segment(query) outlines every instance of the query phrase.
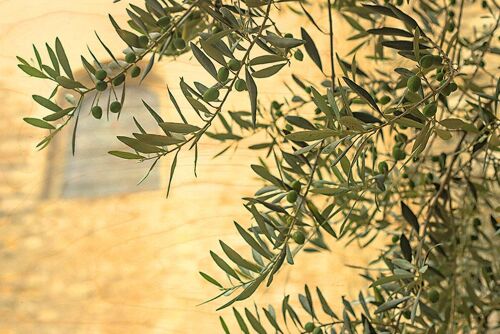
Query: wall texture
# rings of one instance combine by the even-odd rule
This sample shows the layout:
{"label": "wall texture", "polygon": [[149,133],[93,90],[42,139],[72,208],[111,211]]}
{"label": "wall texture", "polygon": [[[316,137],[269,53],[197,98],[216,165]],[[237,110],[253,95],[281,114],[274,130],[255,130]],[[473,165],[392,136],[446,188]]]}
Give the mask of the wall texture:
{"label": "wall texture", "polygon": [[[215,273],[208,251],[218,247],[218,239],[222,237],[237,248],[239,241],[231,221],[236,220],[248,227],[249,218],[241,204],[240,198],[257,190],[258,183],[248,166],[257,160],[255,154],[243,146],[235,153],[229,152],[219,159],[211,158],[224,147],[205,138],[200,147],[199,178],[193,177],[192,154],[181,155],[170,198],[165,200],[165,181],[168,175],[169,164],[165,161],[159,168],[160,182],[151,190],[85,198],[78,197],[44,196],[49,177],[60,182],[65,176],[59,150],[68,150],[64,143],[51,149],[37,152],[34,147],[43,133],[26,125],[21,117],[40,115],[41,111],[31,98],[31,94],[49,95],[50,89],[41,81],[29,78],[16,67],[15,55],[32,56],[31,42],[40,47],[59,36],[63,42],[75,67],[87,44],[99,51],[93,32],[95,30],[117,51],[121,49],[107,18],[108,12],[123,20],[124,4],[113,5],[111,0],[2,0],[0,6],[0,98],[2,102],[0,128],[0,264],[0,333],[219,333],[218,319],[214,311],[217,303],[195,306],[217,293],[198,276],[199,270]],[[319,285],[339,305],[342,295],[353,295],[361,281],[356,271],[346,268],[345,264],[364,264],[372,251],[344,251],[342,245],[330,242],[332,251],[318,256],[300,255],[294,268],[285,268],[271,290],[262,289],[256,302],[278,304],[284,294],[293,294],[301,289],[306,279],[313,285]],[[178,77],[182,74],[188,81],[204,75],[194,60],[182,57],[174,61],[166,61],[155,67],[155,74],[143,85],[155,98],[164,116],[173,118],[174,112],[166,97],[166,85],[178,94]],[[289,72],[284,71],[279,78],[262,82],[261,96],[265,102],[287,93],[282,81],[288,78]],[[294,18],[284,20],[292,32],[298,33],[300,24],[308,26],[307,21],[299,22]],[[247,97],[242,95],[231,102],[233,110],[247,108]],[[305,63],[300,71],[311,78],[320,76]],[[110,162],[109,169],[101,170],[99,176],[104,179],[118,168]],[[81,180],[95,175],[84,168],[74,177]],[[338,22],[337,31],[346,31]],[[104,52],[98,51],[99,57],[105,57]]]}

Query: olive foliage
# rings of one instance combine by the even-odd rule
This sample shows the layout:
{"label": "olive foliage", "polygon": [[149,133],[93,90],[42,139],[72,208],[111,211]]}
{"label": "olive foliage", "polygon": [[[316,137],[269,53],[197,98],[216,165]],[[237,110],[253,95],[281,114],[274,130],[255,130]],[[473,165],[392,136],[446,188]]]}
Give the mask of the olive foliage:
{"label": "olive foliage", "polygon": [[[44,148],[65,127],[73,126],[73,145],[78,136],[78,120],[81,113],[91,112],[94,117],[119,117],[126,102],[126,85],[135,78],[144,80],[159,59],[189,53],[212,78],[205,82],[188,82],[180,78],[181,97],[167,92],[179,117],[166,120],[144,100],[144,109],[158,124],[157,131],[148,133],[135,118],[136,132],[117,137],[125,149],[108,152],[116,157],[148,163],[151,170],[165,156],[172,156],[168,191],[181,153],[193,152],[196,167],[199,143],[206,136],[221,143],[220,155],[250,136],[263,140],[249,147],[262,155],[258,164],[250,166],[264,186],[243,201],[252,221],[234,223],[236,230],[248,246],[248,252],[237,251],[221,240],[219,250],[209,252],[220,273],[199,273],[220,292],[209,302],[219,301],[218,310],[232,307],[231,316],[220,317],[223,332],[297,333],[485,333],[499,327],[494,322],[499,306],[498,270],[498,193],[500,144],[498,110],[500,83],[498,76],[498,33],[500,13],[497,1],[446,0],[404,1],[294,0],[144,0],[143,5],[125,4],[128,22],[119,22],[110,16],[111,23],[126,49],[123,54],[116,54],[96,35],[111,61],[98,60],[91,49],[80,59],[91,85],[77,81],[60,39],[41,52],[34,46],[35,60],[30,62],[18,56],[20,70],[55,85],[50,96],[33,95],[33,99],[48,110],[43,118],[25,118],[26,122],[48,132],[37,147]],[[240,309],[237,303],[252,297],[257,288],[270,287],[283,266],[292,266],[299,252],[327,252],[329,242],[355,243],[364,248],[377,239],[385,245],[366,268],[358,268],[368,284],[355,300],[342,299],[343,308],[337,314],[322,289],[307,286],[297,297],[285,296],[281,305]],[[288,66],[292,69],[303,61],[317,68],[321,78],[303,78],[294,73],[286,84],[291,94],[270,103],[259,98],[259,84]],[[286,9],[310,21],[310,28],[289,32],[281,32],[278,12]],[[241,111],[230,111],[226,105],[230,94],[247,95]],[[336,50],[333,37],[357,42],[353,50]],[[352,28],[349,36],[334,29],[334,19],[345,20]],[[66,100],[59,104],[53,101],[58,92],[66,92]],[[464,29],[464,20],[477,20],[474,29]],[[187,100],[192,110],[180,109],[179,98]],[[92,99],[92,110],[82,110],[84,99]],[[325,13],[320,21],[311,13]],[[98,103],[107,100],[105,111]],[[319,44],[312,36],[323,36]],[[355,56],[363,50],[363,61]]]}

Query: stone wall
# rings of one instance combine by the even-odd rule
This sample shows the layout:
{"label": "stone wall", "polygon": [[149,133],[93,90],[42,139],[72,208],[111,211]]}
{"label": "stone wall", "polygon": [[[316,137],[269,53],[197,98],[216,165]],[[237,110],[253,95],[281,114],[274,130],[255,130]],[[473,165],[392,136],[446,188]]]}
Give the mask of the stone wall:
{"label": "stone wall", "polygon": [[[165,200],[165,185],[169,167],[168,160],[159,165],[160,183],[146,191],[112,192],[105,196],[61,196],[60,190],[47,196],[49,182],[61,183],[65,176],[67,143],[37,152],[34,145],[42,138],[42,132],[25,124],[21,117],[41,115],[42,110],[32,101],[31,94],[49,95],[50,89],[42,81],[29,78],[16,67],[15,55],[32,56],[31,42],[40,47],[59,36],[66,47],[70,60],[76,66],[80,54],[88,44],[95,50],[100,50],[92,31],[96,30],[117,52],[120,48],[106,15],[109,11],[118,19],[123,19],[124,4],[112,4],[111,0],[5,0],[0,2],[0,99],[2,103],[0,129],[0,286],[0,333],[214,333],[220,331],[215,311],[217,303],[195,306],[217,293],[199,277],[198,270],[217,273],[207,251],[218,247],[218,239],[222,238],[235,247],[243,246],[233,227],[233,219],[248,225],[249,217],[242,206],[240,198],[253,193],[259,184],[248,166],[257,160],[255,153],[246,149],[247,142],[236,153],[230,152],[219,158],[211,158],[224,147],[205,138],[200,145],[199,178],[193,176],[193,155],[181,154],[170,198]],[[296,294],[307,280],[312,285],[318,285],[340,306],[342,294],[353,296],[362,281],[355,270],[347,269],[344,264],[364,264],[370,256],[369,251],[345,251],[342,245],[329,242],[332,252],[319,255],[300,255],[292,269],[285,268],[270,290],[262,289],[258,294],[257,302],[278,304],[285,293]],[[158,106],[164,116],[173,119],[175,112],[166,97],[166,85],[179,97],[178,78],[181,74],[189,81],[204,74],[195,61],[185,56],[158,64],[154,75],[145,84],[146,89],[158,99]],[[289,78],[289,71],[283,71],[278,78],[261,83],[261,98],[267,102],[288,92],[282,81]],[[76,178],[110,177],[117,165],[111,165],[96,176],[83,168]],[[230,102],[232,110],[248,108],[246,95],[241,95]],[[294,17],[285,21],[293,33],[298,34],[299,25],[310,26],[307,21],[299,21]],[[305,63],[300,70],[306,78],[313,79],[321,74]],[[339,22],[338,31],[346,31]],[[98,51],[98,57],[105,57],[104,52]],[[320,49],[327,51],[325,43]]]}

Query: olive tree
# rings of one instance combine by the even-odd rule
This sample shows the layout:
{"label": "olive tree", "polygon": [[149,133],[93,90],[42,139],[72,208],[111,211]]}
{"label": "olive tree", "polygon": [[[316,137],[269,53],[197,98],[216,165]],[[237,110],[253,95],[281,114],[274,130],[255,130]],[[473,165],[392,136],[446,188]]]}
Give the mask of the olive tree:
{"label": "olive tree", "polygon": [[[37,146],[44,149],[63,128],[73,126],[73,146],[78,137],[78,115],[90,112],[95,118],[120,116],[127,96],[125,86],[134,77],[144,80],[160,59],[190,53],[212,78],[203,83],[180,80],[181,97],[167,91],[179,117],[166,120],[144,100],[144,111],[157,121],[158,131],[148,133],[136,119],[137,131],[117,137],[125,149],[108,152],[118,158],[142,161],[150,171],[163,158],[172,155],[168,191],[181,153],[193,152],[196,167],[199,142],[208,137],[221,143],[221,154],[251,135],[263,141],[249,147],[262,157],[251,167],[264,186],[242,201],[252,220],[233,224],[249,249],[242,253],[220,240],[221,249],[209,252],[220,272],[209,274],[201,267],[200,275],[220,291],[210,302],[219,301],[218,310],[232,307],[231,318],[219,317],[224,332],[399,333],[484,333],[498,329],[499,290],[498,203],[500,124],[497,116],[500,88],[498,74],[498,33],[500,14],[498,1],[451,0],[389,1],[320,0],[145,0],[143,6],[127,5],[128,22],[118,22],[110,16],[111,23],[125,47],[123,54],[116,54],[96,35],[111,61],[103,62],[90,50],[80,59],[91,86],[76,79],[60,39],[44,47],[44,55],[34,46],[34,61],[18,57],[20,70],[55,86],[50,96],[33,95],[33,99],[48,110],[43,118],[24,118],[25,122],[49,132]],[[305,287],[303,295],[285,297],[281,304],[241,309],[237,303],[251,297],[258,288],[270,287],[283,266],[292,266],[299,253],[328,251],[327,242],[345,241],[366,247],[378,238],[385,246],[361,272],[367,283],[355,301],[342,298],[343,309],[335,314],[321,288]],[[319,69],[320,81],[293,75],[286,84],[291,94],[270,103],[259,98],[259,83],[281,71],[286,66],[293,68],[303,61]],[[278,11],[285,9],[312,22],[310,31],[281,32]],[[334,29],[334,16],[346,21],[352,28],[348,39],[358,45],[351,50],[337,50],[333,41],[347,34]],[[227,102],[230,94],[246,94],[239,112],[228,111]],[[179,98],[187,100],[192,110],[179,109]],[[67,93],[65,102],[53,102],[57,92]],[[312,13],[322,12],[329,20],[319,21]],[[464,28],[464,20],[475,20],[474,28]],[[90,111],[82,108],[85,99],[93,101]],[[316,43],[312,36],[323,36],[326,43]],[[98,104],[101,99],[107,101],[105,110]]]}

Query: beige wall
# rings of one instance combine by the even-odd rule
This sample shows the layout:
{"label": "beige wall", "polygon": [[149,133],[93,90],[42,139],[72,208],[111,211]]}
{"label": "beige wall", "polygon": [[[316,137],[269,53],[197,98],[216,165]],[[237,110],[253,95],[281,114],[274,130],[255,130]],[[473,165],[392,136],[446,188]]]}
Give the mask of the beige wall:
{"label": "beige wall", "polygon": [[[170,198],[166,201],[164,187],[169,165],[165,162],[160,166],[163,182],[160,190],[91,199],[41,199],[48,159],[48,150],[37,152],[34,147],[43,132],[26,125],[21,117],[40,115],[42,111],[32,102],[31,94],[49,95],[50,89],[41,81],[29,78],[16,68],[16,55],[27,57],[32,54],[31,43],[41,46],[59,35],[76,70],[80,53],[87,44],[99,51],[93,31],[97,31],[117,51],[119,46],[107,18],[107,11],[122,19],[123,4],[112,5],[110,0],[2,0],[0,4],[0,98],[2,102],[0,130],[0,333],[219,333],[218,320],[214,311],[218,303],[195,306],[217,292],[199,278],[198,269],[218,274],[207,252],[218,247],[218,239],[222,238],[236,247],[241,244],[231,223],[234,219],[248,227],[249,219],[239,198],[253,193],[258,185],[248,165],[256,160],[256,155],[242,146],[240,150],[217,159],[211,157],[223,147],[205,138],[200,146],[199,178],[192,175],[192,153],[181,155]],[[271,289],[262,289],[256,301],[264,305],[271,302],[277,305],[285,293],[293,294],[301,289],[305,281],[320,285],[334,303],[340,304],[340,295],[347,294],[353,296],[361,281],[356,272],[345,268],[345,263],[362,264],[368,259],[369,253],[350,250],[346,253],[338,243],[330,242],[332,252],[319,255],[299,255],[295,267],[284,269]],[[155,67],[156,77],[145,83],[159,94],[162,114],[173,118],[174,112],[166,97],[166,83],[179,97],[177,86],[179,74],[191,80],[202,75],[199,66],[186,56],[174,61],[166,61]],[[284,71],[280,78],[262,82],[261,95],[265,102],[287,93],[282,83],[288,72]],[[303,64],[301,71],[311,79],[318,75],[310,64]],[[241,104],[232,103],[234,108],[247,109],[247,96],[241,95]],[[292,31],[297,35],[299,27],[296,21],[286,20]]]}

